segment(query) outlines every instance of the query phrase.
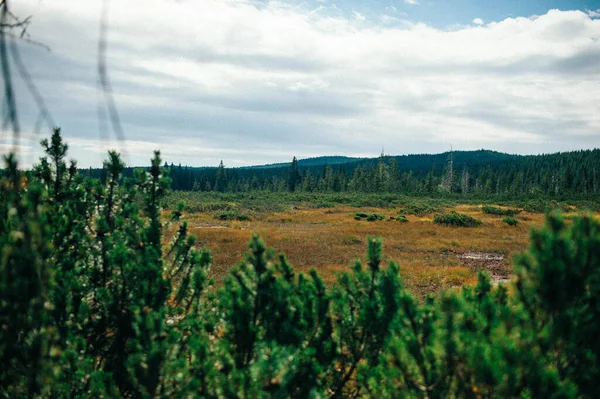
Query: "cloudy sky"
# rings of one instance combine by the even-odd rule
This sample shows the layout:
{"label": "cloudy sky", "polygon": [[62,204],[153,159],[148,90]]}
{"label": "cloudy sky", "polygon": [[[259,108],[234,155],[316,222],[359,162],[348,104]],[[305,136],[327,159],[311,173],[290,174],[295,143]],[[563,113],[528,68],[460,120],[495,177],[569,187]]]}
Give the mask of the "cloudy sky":
{"label": "cloudy sky", "polygon": [[[21,43],[20,52],[55,121],[63,131],[80,166],[99,166],[108,147],[126,151],[128,164],[146,165],[154,149],[161,149],[165,160],[194,166],[217,165],[222,158],[227,166],[269,163],[320,155],[377,156],[384,147],[386,154],[439,153],[451,148],[466,150],[483,148],[513,153],[529,154],[600,147],[600,1],[530,0],[313,0],[301,1],[207,0],[134,0],[110,2],[108,57],[109,74],[126,139],[121,143],[109,129],[103,135],[97,106],[104,104],[98,86],[96,62],[102,1],[98,0],[20,0],[12,5],[15,14],[33,16],[29,34],[52,49]],[[35,162],[39,139],[33,132],[38,113],[23,83],[16,83],[23,134],[20,151],[25,162]],[[6,153],[8,144],[3,134],[0,149]]]}

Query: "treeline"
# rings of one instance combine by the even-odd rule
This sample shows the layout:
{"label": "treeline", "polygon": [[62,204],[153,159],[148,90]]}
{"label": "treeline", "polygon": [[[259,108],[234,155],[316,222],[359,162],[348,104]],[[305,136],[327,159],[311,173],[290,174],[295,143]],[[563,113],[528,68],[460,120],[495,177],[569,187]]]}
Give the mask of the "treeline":
{"label": "treeline", "polygon": [[[398,264],[383,265],[381,240],[369,238],[366,261],[357,261],[329,288],[314,269],[309,274],[297,273],[283,255],[276,258],[256,235],[252,238],[245,258],[229,272],[221,287],[214,288],[210,278],[211,253],[199,248],[182,217],[183,207],[164,215],[159,205],[169,185],[156,152],[149,170],[138,169],[132,179],[122,179],[124,166],[118,154],[110,151],[104,170],[106,180],[87,178],[66,162],[67,147],[56,131],[51,140],[42,142],[48,156],[26,177],[18,169],[14,156],[6,157],[6,173],[0,183],[0,398],[398,398],[523,398],[597,398],[600,375],[600,222],[587,215],[565,223],[560,216],[550,216],[544,228],[533,233],[529,252],[515,260],[515,280],[510,287],[496,286],[482,273],[476,286],[446,292],[419,302],[405,289]],[[170,222],[175,233],[169,241],[163,235]]]}
{"label": "treeline", "polygon": [[393,193],[428,195],[442,195],[447,193],[473,196],[552,197],[587,197],[600,194],[600,149],[534,156],[514,156],[487,151],[456,152],[437,155],[418,155],[399,157],[381,156],[377,159],[363,160],[339,164],[302,167],[295,157],[289,166],[264,168],[226,168],[222,163],[216,168],[195,168],[172,164],[168,165],[173,190],[231,192],[268,191],[273,192],[338,192]]}

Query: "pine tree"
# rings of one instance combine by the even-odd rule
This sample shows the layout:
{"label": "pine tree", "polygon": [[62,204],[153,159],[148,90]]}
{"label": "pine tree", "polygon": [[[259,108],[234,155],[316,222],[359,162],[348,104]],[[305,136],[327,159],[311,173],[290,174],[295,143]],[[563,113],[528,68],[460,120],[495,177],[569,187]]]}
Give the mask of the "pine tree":
{"label": "pine tree", "polygon": [[218,192],[224,192],[226,188],[227,180],[227,174],[222,160],[221,160],[217,170],[214,187],[214,190]]}
{"label": "pine tree", "polygon": [[6,176],[0,181],[0,359],[3,365],[0,374],[0,396],[10,398],[25,398],[39,395],[52,376],[49,351],[53,338],[51,331],[51,319],[48,313],[51,307],[49,291],[53,283],[50,258],[51,250],[51,238],[47,227],[49,210],[45,205],[45,191],[42,185],[36,182],[31,182],[23,189],[23,175],[18,169],[14,154],[5,158],[6,166]]}
{"label": "pine tree", "polygon": [[299,187],[302,181],[302,179],[300,171],[296,157],[294,156],[291,164],[289,169],[288,184],[288,191],[292,192],[296,191],[297,187]]}

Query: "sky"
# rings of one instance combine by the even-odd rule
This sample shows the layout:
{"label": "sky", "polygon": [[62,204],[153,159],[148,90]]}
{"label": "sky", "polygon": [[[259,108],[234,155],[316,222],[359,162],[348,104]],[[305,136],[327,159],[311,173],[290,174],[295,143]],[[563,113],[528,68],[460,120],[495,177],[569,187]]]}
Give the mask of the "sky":
{"label": "sky", "polygon": [[[148,165],[154,149],[160,149],[164,161],[194,166],[216,166],[221,159],[226,166],[256,165],[324,155],[374,157],[383,152],[393,155],[481,149],[523,154],[536,154],[600,147],[600,1],[485,0],[321,0],[293,1],[233,0],[134,0],[109,2],[107,69],[126,140],[119,141],[101,116],[105,98],[98,85],[97,53],[102,4],[101,0],[20,0],[12,4],[14,14],[33,17],[27,33],[49,48],[18,41],[21,57],[70,147],[70,157],[77,159],[79,167],[100,166],[108,148],[122,151],[128,165]],[[19,151],[23,164],[35,163],[40,155],[38,141],[51,133],[47,126],[39,132],[35,129],[39,111],[13,65],[21,132]],[[5,130],[0,138],[0,153],[10,150],[10,134]]]}

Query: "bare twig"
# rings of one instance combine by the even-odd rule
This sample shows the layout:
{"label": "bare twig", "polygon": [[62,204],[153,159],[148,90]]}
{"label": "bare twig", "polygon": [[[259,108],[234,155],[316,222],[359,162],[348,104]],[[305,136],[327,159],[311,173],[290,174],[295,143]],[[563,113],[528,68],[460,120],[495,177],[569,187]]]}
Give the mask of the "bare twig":
{"label": "bare twig", "polygon": [[[100,35],[98,43],[98,57],[97,64],[99,83],[100,88],[103,93],[106,108],[105,109],[108,114],[112,128],[119,141],[124,142],[125,138],[121,124],[119,115],[117,111],[113,94],[112,87],[107,72],[107,63],[106,59],[107,47],[107,34],[108,22],[109,0],[103,0],[102,14],[100,24]],[[100,132],[103,137],[106,137],[104,130],[107,123],[103,122],[107,116],[99,103],[98,105],[98,114],[100,121]],[[124,145],[121,150],[126,157],[126,151]]]}
{"label": "bare twig", "polygon": [[[12,79],[7,51],[5,29],[0,29],[0,65],[4,86],[4,97],[6,104],[6,108],[7,114],[6,119],[3,123],[3,128],[11,125],[13,137],[13,152],[17,152],[20,133],[20,128],[17,111],[15,94],[12,83]],[[7,24],[7,20],[9,17],[7,0],[3,0],[0,4],[1,9],[0,14],[0,22],[3,24]]]}
{"label": "bare twig", "polygon": [[22,61],[18,47],[13,41],[11,41],[10,48],[12,59],[16,66],[19,74],[25,83],[37,106],[40,112],[40,116],[46,123],[48,128],[52,129],[56,126],[50,114],[43,98],[32,79],[28,71],[24,62]]}

